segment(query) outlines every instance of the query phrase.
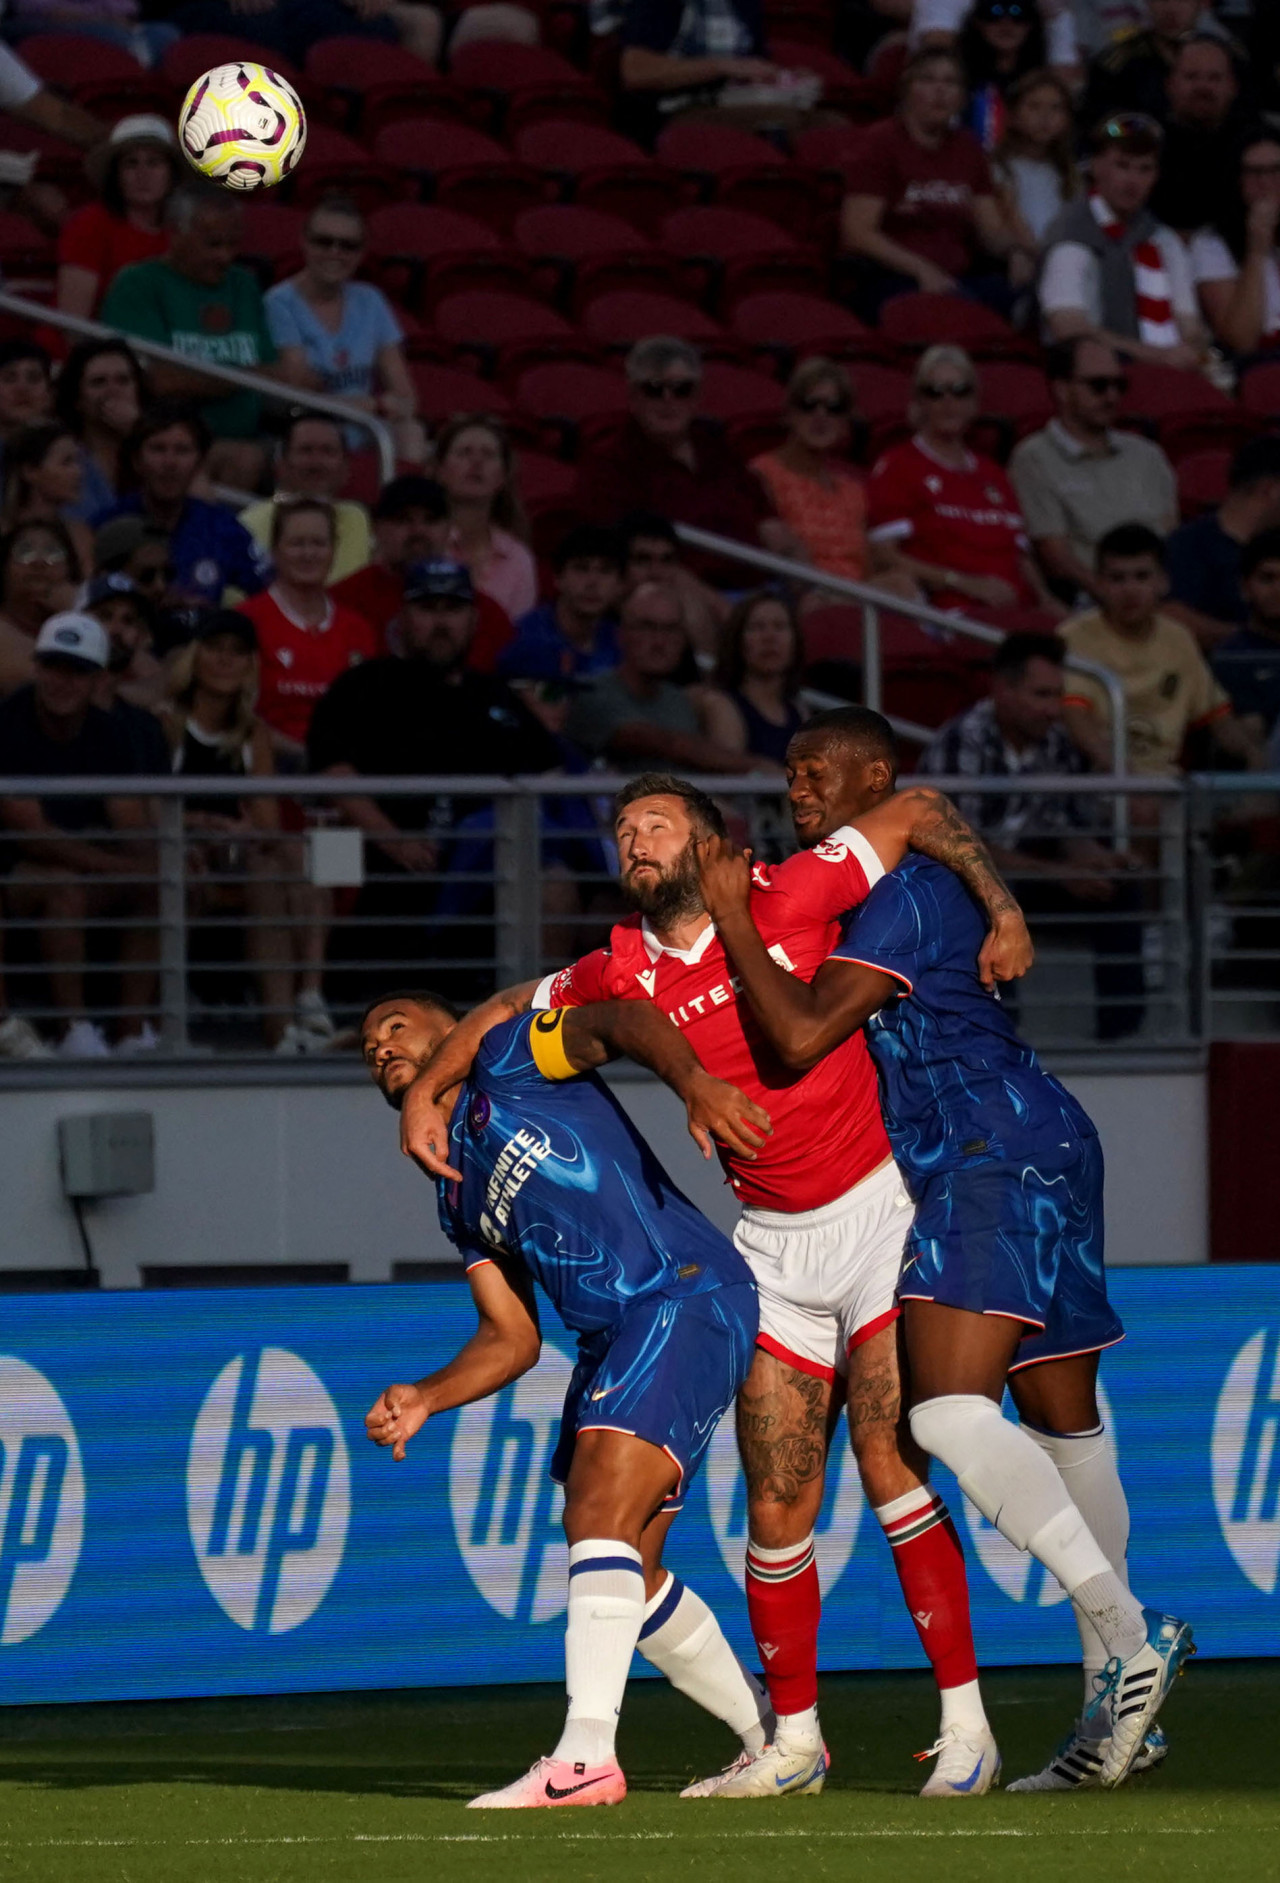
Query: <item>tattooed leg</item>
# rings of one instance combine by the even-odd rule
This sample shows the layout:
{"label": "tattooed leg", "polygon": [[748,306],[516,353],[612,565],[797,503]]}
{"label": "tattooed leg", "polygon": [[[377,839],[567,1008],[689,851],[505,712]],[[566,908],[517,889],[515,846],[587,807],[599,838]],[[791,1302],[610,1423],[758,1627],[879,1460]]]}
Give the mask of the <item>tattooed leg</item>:
{"label": "tattooed leg", "polygon": [[770,1548],[780,1548],[808,1537],[821,1507],[826,1459],[834,1419],[838,1414],[831,1383],[799,1371],[758,1347],[748,1378],[737,1401],[737,1438],[747,1483],[750,1533],[752,1541]]}
{"label": "tattooed leg", "polygon": [[873,1507],[880,1507],[922,1486],[928,1475],[927,1459],[911,1437],[902,1389],[899,1359],[900,1320],[875,1334],[851,1352],[847,1399],[850,1438],[866,1495]]}

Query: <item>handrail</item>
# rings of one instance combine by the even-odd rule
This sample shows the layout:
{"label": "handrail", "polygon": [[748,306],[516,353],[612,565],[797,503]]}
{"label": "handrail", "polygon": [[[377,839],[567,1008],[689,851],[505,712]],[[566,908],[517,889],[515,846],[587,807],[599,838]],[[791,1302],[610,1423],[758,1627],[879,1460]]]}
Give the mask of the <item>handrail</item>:
{"label": "handrail", "polygon": [[[180,798],[186,796],[328,798],[351,797],[395,798],[440,795],[499,798],[546,797],[610,797],[631,782],[631,775],[589,772],[573,775],[507,777],[451,774],[383,777],[315,774],[246,777],[126,774],[102,777],[0,776],[0,798],[115,797]],[[1025,774],[995,777],[954,774],[904,779],[906,787],[916,783],[951,794],[1104,796],[1130,790],[1145,796],[1181,797],[1187,788],[1184,779],[1096,774]],[[689,781],[715,796],[782,796],[785,787],[776,774],[689,775]],[[1224,775],[1239,790],[1280,790],[1280,774],[1233,773]]]}
{"label": "handrail", "polygon": [[378,454],[381,480],[386,483],[395,475],[396,456],[392,430],[384,420],[323,394],[298,388],[275,378],[187,355],[163,344],[114,329],[98,321],[83,319],[0,290],[0,312],[10,313],[87,338],[123,341],[130,350],[188,371],[194,371],[263,396],[305,407],[349,425],[359,426],[371,433]]}
{"label": "handrail", "polygon": [[[1007,638],[1001,630],[931,606],[892,595],[871,585],[817,571],[813,567],[678,521],[674,526],[679,539],[690,546],[859,602],[865,609],[862,668],[865,705],[882,711],[882,664],[879,631],[881,611],[885,610],[951,633],[957,633],[993,646]],[[1097,679],[1108,695],[1111,711],[1112,773],[1119,778],[1127,775],[1127,709],[1122,682],[1107,668],[1067,652],[1064,665]],[[1115,835],[1119,847],[1127,845],[1127,822],[1123,807],[1117,799]]]}

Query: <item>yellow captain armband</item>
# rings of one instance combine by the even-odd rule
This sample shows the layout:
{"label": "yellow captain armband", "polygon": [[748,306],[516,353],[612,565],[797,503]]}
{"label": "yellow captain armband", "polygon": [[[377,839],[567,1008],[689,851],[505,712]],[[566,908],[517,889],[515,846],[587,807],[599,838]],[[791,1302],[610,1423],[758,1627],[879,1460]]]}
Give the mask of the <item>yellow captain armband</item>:
{"label": "yellow captain armband", "polygon": [[535,1013],[529,1032],[529,1042],[535,1064],[544,1077],[553,1082],[577,1077],[580,1069],[571,1063],[564,1044],[563,1027],[566,1016],[571,1009],[564,1007]]}

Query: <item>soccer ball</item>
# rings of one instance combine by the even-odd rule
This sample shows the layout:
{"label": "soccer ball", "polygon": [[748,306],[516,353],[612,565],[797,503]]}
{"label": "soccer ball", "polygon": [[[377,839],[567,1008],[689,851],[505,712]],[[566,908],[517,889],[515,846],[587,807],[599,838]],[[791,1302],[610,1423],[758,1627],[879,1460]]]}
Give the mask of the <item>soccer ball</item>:
{"label": "soccer ball", "polygon": [[302,157],[306,140],[306,120],[302,103],[292,86],[267,66],[239,61],[210,69],[190,87],[178,119],[179,143],[189,163],[205,177],[230,189],[250,191],[275,185],[291,173]]}

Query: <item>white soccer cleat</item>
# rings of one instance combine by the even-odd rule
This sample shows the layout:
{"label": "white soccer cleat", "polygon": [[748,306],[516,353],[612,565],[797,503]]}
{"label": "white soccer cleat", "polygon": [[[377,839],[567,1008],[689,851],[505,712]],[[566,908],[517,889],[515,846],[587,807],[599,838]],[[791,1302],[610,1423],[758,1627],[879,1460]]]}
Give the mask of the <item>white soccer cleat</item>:
{"label": "white soccer cleat", "polygon": [[1190,1628],[1176,1618],[1145,1607],[1142,1614],[1147,1623],[1147,1639],[1142,1648],[1125,1660],[1114,1656],[1095,1680],[1097,1695],[1086,1711],[1086,1720],[1097,1715],[1106,1706],[1111,1720],[1111,1734],[1105,1745],[1099,1783],[1106,1789],[1117,1787],[1129,1774],[1143,1750],[1145,1739],[1179,1671],[1195,1650]]}
{"label": "white soccer cleat", "polygon": [[616,1761],[594,1767],[543,1756],[524,1775],[503,1788],[480,1795],[469,1801],[467,1809],[507,1809],[607,1805],[617,1804],[625,1798],[627,1790],[625,1778]]}
{"label": "white soccer cleat", "polygon": [[719,1776],[697,1782],[682,1793],[682,1797],[708,1797],[738,1799],[816,1795],[822,1791],[831,1764],[825,1744],[818,1750],[791,1751],[770,1743],[754,1756],[744,1752]]}
{"label": "white soccer cleat", "polygon": [[[1010,1793],[1057,1792],[1101,1788],[1101,1772],[1108,1742],[1106,1738],[1090,1738],[1083,1733],[1078,1722],[1042,1771],[1011,1782],[1007,1788]],[[1130,1769],[1131,1776],[1150,1769],[1163,1761],[1168,1755],[1168,1742],[1160,1726],[1155,1726],[1149,1731]]]}
{"label": "white soccer cleat", "polygon": [[1001,1760],[994,1738],[989,1729],[974,1731],[952,1726],[926,1751],[915,1756],[921,1760],[936,1756],[937,1764],[918,1795],[925,1798],[981,1796],[998,1782]]}

